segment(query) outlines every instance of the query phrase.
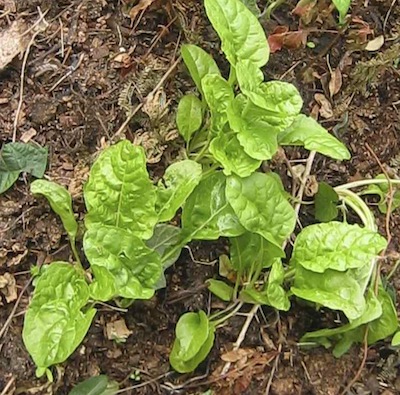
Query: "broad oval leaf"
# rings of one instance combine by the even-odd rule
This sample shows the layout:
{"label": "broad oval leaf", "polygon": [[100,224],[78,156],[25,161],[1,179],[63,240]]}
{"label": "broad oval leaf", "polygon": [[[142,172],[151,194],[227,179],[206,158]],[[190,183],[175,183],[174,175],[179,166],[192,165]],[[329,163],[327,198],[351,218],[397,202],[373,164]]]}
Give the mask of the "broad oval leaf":
{"label": "broad oval leaf", "polygon": [[280,145],[287,145],[302,146],[311,151],[316,151],[334,159],[341,160],[350,159],[350,153],[344,144],[328,133],[328,131],[312,118],[302,114],[297,116],[292,125],[278,135],[278,140]]}
{"label": "broad oval leaf", "polygon": [[202,166],[194,161],[190,160],[185,160],[172,164],[167,168],[163,177],[163,181],[158,182],[157,193],[156,210],[159,216],[158,222],[163,222],[171,220],[175,215],[177,210],[181,207],[200,181],[202,176]]}
{"label": "broad oval leaf", "polygon": [[189,142],[191,137],[200,127],[202,123],[202,103],[195,95],[191,94],[187,94],[181,98],[178,107],[176,117],[176,122],[179,132],[186,142]]}
{"label": "broad oval leaf", "polygon": [[[84,247],[85,253],[96,274],[96,266],[101,266],[107,269],[114,280],[118,296],[130,299],[150,299],[154,294],[154,288],[161,275],[162,269],[161,259],[158,253],[149,248],[138,238],[128,231],[120,228],[108,226],[100,226],[89,228],[84,237]],[[101,275],[106,276],[104,270]],[[104,290],[105,294],[109,291]]]}
{"label": "broad oval leaf", "polygon": [[98,376],[92,377],[80,383],[71,390],[68,395],[112,395],[116,394],[119,388],[117,383],[113,381],[109,381],[108,377],[105,375],[100,375]]}
{"label": "broad oval leaf", "polygon": [[38,368],[38,375],[42,375],[49,366],[63,362],[70,356],[82,341],[88,330],[96,312],[94,308],[83,310],[89,299],[89,287],[85,279],[84,272],[67,263],[61,262],[53,262],[38,279],[32,300],[25,315],[23,333],[24,344]]}
{"label": "broad oval leaf", "polygon": [[132,144],[128,140],[124,140],[108,148],[102,152],[91,168],[89,179],[84,189],[85,202],[88,212],[85,218],[87,228],[96,227],[100,225],[109,225],[131,231],[135,236],[145,239],[150,238],[158,218],[155,209],[156,191],[149,178],[146,168],[146,160],[143,148]]}
{"label": "broad oval leaf", "polygon": [[315,197],[315,202],[314,200],[315,208],[315,217],[318,221],[323,222],[328,222],[333,220],[337,218],[338,214],[338,209],[339,197],[334,188],[325,182],[319,182],[318,185],[318,191]]}
{"label": "broad oval leaf", "polygon": [[241,60],[237,62],[235,69],[238,82],[240,88],[243,93],[248,92],[255,92],[259,90],[260,86],[264,79],[264,75],[260,68],[250,61],[251,60],[245,59],[247,60]]}
{"label": "broad oval leaf", "polygon": [[218,280],[214,279],[209,279],[205,282],[208,286],[208,290],[222,300],[227,302],[231,301],[233,297],[234,289],[223,281]]}
{"label": "broad oval leaf", "polygon": [[257,66],[262,67],[268,62],[269,56],[269,48],[267,39],[264,31],[256,16],[239,0],[204,0],[207,15],[211,23],[221,39],[222,49],[230,63],[234,66],[240,60],[249,60]]}
{"label": "broad oval leaf", "polygon": [[342,24],[346,21],[345,20],[347,13],[349,10],[351,4],[351,0],[332,0],[332,1],[339,13],[339,23]]}
{"label": "broad oval leaf", "polygon": [[189,71],[192,78],[200,92],[203,93],[202,84],[202,79],[207,75],[215,74],[216,75],[220,75],[220,71],[217,65],[212,57],[206,52],[201,48],[195,45],[189,44],[184,44],[181,48],[181,54],[184,61]]}
{"label": "broad oval leaf", "polygon": [[293,232],[296,220],[296,215],[294,210],[287,200],[282,191],[282,186],[278,180],[272,174],[254,173],[249,177],[241,179],[235,176],[231,176],[227,179],[226,192],[227,199],[242,224],[248,231],[259,234],[272,243],[280,247],[283,241]]}
{"label": "broad oval leaf", "polygon": [[18,178],[19,174],[22,172],[26,172],[31,174],[37,178],[43,178],[47,164],[48,149],[30,143],[14,142],[6,144],[1,148],[0,155],[0,194],[4,192],[10,188]]}
{"label": "broad oval leaf", "polygon": [[285,290],[282,285],[284,281],[284,277],[285,273],[283,266],[280,260],[276,261],[276,259],[272,266],[271,270],[269,274],[268,281],[266,289],[266,294],[270,305],[275,308],[279,310],[288,311],[290,307],[290,303],[289,298]]}
{"label": "broad oval leaf", "polygon": [[187,240],[197,239],[210,240],[215,240],[222,236],[229,237],[238,236],[245,231],[227,200],[225,195],[226,177],[220,172],[216,172],[201,181],[187,200],[182,213],[182,228]]}
{"label": "broad oval leaf", "polygon": [[328,269],[343,271],[350,269],[360,268],[366,265],[382,251],[387,246],[387,241],[379,234],[366,228],[362,228],[357,224],[352,225],[340,222],[333,221],[328,223],[310,225],[304,228],[299,234],[296,239],[291,260],[291,265],[300,265],[307,269],[315,272],[322,273]]}
{"label": "broad oval leaf", "polygon": [[75,219],[72,207],[72,198],[68,191],[63,187],[56,183],[45,180],[36,180],[31,183],[31,192],[34,194],[39,194],[44,196],[48,200],[53,211],[60,216],[62,223],[68,234],[73,244],[74,243],[78,229],[78,225]]}
{"label": "broad oval leaf", "polygon": [[393,336],[392,340],[391,345],[395,347],[396,347],[400,346],[400,331],[399,331]]}
{"label": "broad oval leaf", "polygon": [[[193,320],[194,325],[186,326],[187,331],[185,335],[189,338],[187,340],[196,338],[195,341],[190,341],[194,348],[199,350],[194,355],[191,351],[188,355],[193,355],[190,359],[185,359],[185,355],[182,352],[181,343],[179,339],[185,333],[180,333],[178,337],[178,325],[182,318],[186,320],[185,316],[197,313],[187,313],[179,319],[176,331],[177,338],[175,340],[170,356],[170,363],[173,368],[180,373],[188,373],[194,371],[197,367],[208,355],[214,343],[215,332],[215,328],[208,320],[204,312],[201,311],[197,314],[199,318],[197,320]],[[207,321],[206,323],[204,320],[204,316]],[[207,338],[204,337],[207,332]]]}
{"label": "broad oval leaf", "polygon": [[223,166],[223,171],[225,175],[230,175],[233,173],[241,177],[247,177],[260,167],[262,161],[254,159],[248,155],[240,144],[235,134],[224,131],[220,131],[217,137],[212,140],[209,149],[214,158]]}
{"label": "broad oval leaf", "polygon": [[322,273],[318,273],[304,269],[302,266],[298,265],[296,269],[294,286],[291,287],[291,291],[298,297],[335,310],[342,310],[349,320],[353,320],[359,318],[365,312],[366,304],[364,297],[364,292],[357,281],[352,274],[352,270],[345,272],[341,272],[329,269]]}
{"label": "broad oval leaf", "polygon": [[176,339],[171,354],[176,354],[176,357],[184,361],[187,361],[193,358],[199,351],[208,338],[209,330],[209,323],[207,315],[201,309],[198,313],[190,312],[185,314],[180,317],[176,326]]}

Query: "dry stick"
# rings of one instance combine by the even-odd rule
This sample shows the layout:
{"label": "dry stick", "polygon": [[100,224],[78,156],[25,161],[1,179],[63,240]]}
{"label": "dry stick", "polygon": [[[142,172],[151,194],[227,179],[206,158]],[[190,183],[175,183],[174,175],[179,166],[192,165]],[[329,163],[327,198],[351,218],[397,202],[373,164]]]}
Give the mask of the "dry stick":
{"label": "dry stick", "polygon": [[25,285],[21,291],[20,295],[19,295],[17,300],[9,316],[0,331],[0,340],[2,336],[3,336],[11,322],[14,317],[16,310],[21,300],[23,295],[31,283],[33,279],[33,277],[30,278],[30,279]]}
{"label": "dry stick", "polygon": [[11,386],[14,382],[15,381],[15,377],[13,377],[8,381],[7,385],[4,388],[0,395],[6,395],[8,390],[9,390]]}
{"label": "dry stick", "polygon": [[275,359],[275,361],[271,371],[267,385],[265,392],[265,395],[269,395],[275,373],[278,367],[280,355],[282,350],[282,344],[279,344],[278,349],[278,353]]}
{"label": "dry stick", "polygon": [[[20,90],[19,101],[14,121],[13,128],[12,142],[16,142],[16,137],[19,118],[23,102],[24,80],[27,61],[29,55],[30,49],[34,42],[36,36],[42,32],[42,29],[38,29],[32,36],[31,40],[30,40],[24,55],[21,72],[20,81]],[[44,16],[42,13],[39,20],[34,25],[34,26],[43,21],[46,23],[46,29],[48,25],[44,18]]]}
{"label": "dry stick", "polygon": [[144,100],[144,101],[137,105],[137,107],[132,111],[124,122],[117,131],[112,138],[113,139],[114,139],[123,132],[132,119],[143,106],[150,97],[154,95],[163,84],[178,65],[181,61],[181,57],[179,57],[170,67],[167,71],[163,76],[159,82],[155,87],[147,96]]}
{"label": "dry stick", "polygon": [[[254,305],[248,314],[237,339],[234,345],[233,350],[234,351],[238,350],[240,347],[246,336],[248,328],[249,328],[250,324],[257,313],[258,309],[259,309],[260,305],[256,304],[258,305]],[[222,370],[221,375],[226,375],[231,365],[231,362],[226,362]]]}

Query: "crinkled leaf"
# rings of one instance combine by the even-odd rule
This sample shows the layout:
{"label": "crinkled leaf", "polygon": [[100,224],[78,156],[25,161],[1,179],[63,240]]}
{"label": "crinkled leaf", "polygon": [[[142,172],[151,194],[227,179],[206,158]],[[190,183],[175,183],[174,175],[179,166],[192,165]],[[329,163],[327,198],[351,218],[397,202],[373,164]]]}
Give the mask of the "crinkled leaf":
{"label": "crinkled leaf", "polygon": [[202,80],[202,85],[204,96],[211,113],[211,130],[216,131],[221,130],[227,121],[227,110],[234,97],[232,88],[224,78],[218,75],[206,75]]}
{"label": "crinkled leaf", "polygon": [[68,395],[112,395],[116,394],[119,388],[117,383],[114,381],[110,381],[106,375],[101,375],[92,377],[80,383],[71,390]]}
{"label": "crinkled leaf", "polygon": [[26,172],[31,174],[37,178],[42,178],[44,174],[47,164],[48,149],[29,143],[15,142],[6,144],[5,143],[0,152],[0,193],[4,192],[12,186],[21,172]]}
{"label": "crinkled leaf", "polygon": [[[154,294],[154,288],[161,275],[162,267],[160,255],[146,246],[140,239],[127,230],[115,227],[98,225],[97,227],[92,227],[85,233],[84,240],[84,247],[85,253],[90,263],[93,267],[94,274],[97,266],[105,267],[114,279],[118,296],[130,299],[150,299]],[[103,270],[102,275],[107,275]]]}
{"label": "crinkled leaf", "polygon": [[351,4],[351,0],[332,0],[332,1],[339,13],[339,23],[342,24],[344,23],[346,16],[349,10]]}
{"label": "crinkled leaf", "polygon": [[260,167],[262,161],[253,158],[246,154],[237,137],[234,133],[228,133],[225,131],[220,131],[217,137],[212,140],[209,149],[214,158],[223,166],[223,171],[225,175],[230,175],[233,173],[241,177],[247,177]]}
{"label": "crinkled leaf", "polygon": [[231,246],[230,251],[231,259],[230,261],[231,265],[238,273],[243,274],[247,273],[258,267],[267,268],[273,264],[275,260],[285,255],[281,248],[270,242],[260,235],[255,233],[245,232],[244,234],[230,239]]}
{"label": "crinkled leaf", "polygon": [[63,187],[53,182],[42,180],[34,180],[31,185],[31,192],[34,194],[39,194],[44,196],[49,202],[51,207],[55,213],[59,215],[71,241],[74,242],[77,234],[78,226],[77,222],[76,222],[72,208],[72,198],[68,191]]}
{"label": "crinkled leaf", "polygon": [[258,67],[262,67],[268,62],[269,56],[269,49],[267,39],[263,29],[256,16],[239,0],[204,0],[207,15],[211,23],[221,39],[222,49],[230,63],[234,66],[240,60],[248,59]]}
{"label": "crinkled leaf", "polygon": [[400,331],[398,332],[393,336],[392,340],[391,345],[396,347],[400,346]]}
{"label": "crinkled leaf", "polygon": [[375,257],[386,247],[387,241],[379,234],[366,228],[362,228],[356,224],[352,225],[335,221],[327,223],[310,225],[304,228],[299,234],[296,239],[291,260],[291,265],[301,265],[306,269],[316,272],[321,273],[328,269],[343,271],[350,269],[363,267]]}
{"label": "crinkled leaf", "polygon": [[195,132],[199,129],[202,123],[202,103],[195,95],[191,94],[187,94],[181,98],[178,106],[176,118],[176,122],[179,132],[182,136],[187,143],[193,134]]}
{"label": "crinkled leaf", "polygon": [[157,193],[156,210],[159,216],[159,222],[163,222],[171,220],[175,215],[177,210],[181,207],[200,181],[202,176],[202,166],[194,161],[190,160],[183,160],[170,165],[166,170],[162,181],[158,182]]}
{"label": "crinkled leaf", "polygon": [[238,82],[240,88],[243,93],[248,92],[253,92],[257,91],[260,87],[261,83],[264,81],[264,77],[263,73],[260,68],[255,65],[254,63],[247,59],[243,60],[239,60],[235,67],[236,75]]}
{"label": "crinkled leaf", "polygon": [[268,279],[266,290],[266,294],[270,305],[275,308],[279,310],[288,311],[290,307],[290,303],[289,298],[285,290],[282,286],[284,279],[285,272],[282,264],[280,260],[274,262],[271,269]]}
{"label": "crinkled leaf", "polygon": [[226,179],[222,172],[215,172],[205,179],[203,179],[186,201],[182,214],[182,225],[183,231],[187,239],[193,239],[214,240],[220,237],[233,237],[242,234],[245,230],[240,223],[238,218],[227,200],[225,194]]}
{"label": "crinkled leaf", "polygon": [[334,220],[338,215],[338,210],[337,206],[339,202],[339,197],[335,190],[328,184],[324,182],[320,182],[318,185],[318,191],[315,197],[315,218],[322,222],[328,222]]}
{"label": "crinkled leaf", "polygon": [[94,276],[94,280],[92,282],[89,287],[91,300],[100,301],[106,302],[114,298],[119,294],[117,286],[117,282],[113,274],[106,267],[97,265],[91,265],[91,270]]}
{"label": "crinkled leaf", "polygon": [[158,218],[155,209],[156,191],[149,178],[146,168],[146,160],[143,148],[132,144],[128,140],[124,140],[108,148],[102,152],[91,168],[89,179],[84,189],[85,202],[88,212],[85,218],[85,223],[88,229],[102,225],[108,225],[131,231],[134,235],[147,240],[152,236],[154,226]]}
{"label": "crinkled leaf", "polygon": [[88,330],[96,311],[93,307],[85,311],[83,309],[89,300],[89,287],[85,279],[84,273],[70,264],[62,262],[53,262],[38,279],[33,297],[25,316],[23,332],[23,339],[27,349],[38,368],[37,373],[41,376],[49,366],[63,362],[70,356],[82,341]]}
{"label": "crinkled leaf", "polygon": [[316,151],[331,158],[341,160],[350,159],[350,153],[343,143],[328,133],[328,131],[312,118],[302,114],[297,116],[293,123],[284,131],[278,135],[278,140],[280,145],[287,145],[302,146],[311,151]]}
{"label": "crinkled leaf", "polygon": [[258,160],[269,160],[277,152],[278,148],[277,136],[280,128],[266,121],[262,116],[266,114],[265,110],[261,109],[255,114],[251,113],[253,105],[248,105],[249,101],[243,96],[238,96],[230,105],[227,112],[230,127],[235,132],[240,143],[246,153],[251,157]]}
{"label": "crinkled leaf", "polygon": [[210,279],[206,281],[209,291],[215,295],[222,300],[227,302],[231,300],[232,300],[234,289],[223,281],[212,279]]}
{"label": "crinkled leaf", "polygon": [[200,92],[203,93],[202,86],[202,80],[205,76],[213,74],[220,75],[220,71],[217,65],[212,57],[202,49],[195,45],[190,44],[186,44],[181,47],[181,54],[184,61],[189,71],[192,78]]}
{"label": "crinkled leaf", "polygon": [[[378,195],[380,199],[378,205],[380,211],[385,214],[387,213],[388,205],[388,200],[390,195],[390,191],[388,183],[384,183],[382,184],[372,184],[368,186],[365,190],[360,193],[363,195]],[[394,185],[393,184],[392,188],[394,192],[392,199],[391,206],[392,211],[399,207],[400,207],[400,192],[399,188]],[[386,179],[386,177],[383,173],[374,178],[378,180]]]}
{"label": "crinkled leaf", "polygon": [[295,226],[296,218],[294,210],[287,200],[281,189],[281,185],[277,179],[272,174],[254,173],[251,176],[243,179],[235,176],[228,177],[226,188],[226,197],[240,221],[240,222],[248,231],[259,234],[272,243],[278,246],[293,232]]}
{"label": "crinkled leaf", "polygon": [[297,265],[296,270],[294,286],[291,287],[291,291],[298,297],[335,310],[342,310],[351,321],[359,317],[364,313],[366,303],[363,295],[364,291],[352,274],[354,270],[349,270],[346,272],[341,272],[334,270],[328,269],[323,273],[318,273],[304,269],[301,265]]}
{"label": "crinkled leaf", "polygon": [[[207,317],[203,311],[198,312],[200,313],[185,313],[179,320],[176,329],[176,337],[170,356],[170,362],[172,367],[177,371],[181,373],[186,373],[194,371],[197,367],[207,356],[213,345],[215,334],[215,330],[214,326],[210,324]],[[193,350],[197,350],[195,354]]]}

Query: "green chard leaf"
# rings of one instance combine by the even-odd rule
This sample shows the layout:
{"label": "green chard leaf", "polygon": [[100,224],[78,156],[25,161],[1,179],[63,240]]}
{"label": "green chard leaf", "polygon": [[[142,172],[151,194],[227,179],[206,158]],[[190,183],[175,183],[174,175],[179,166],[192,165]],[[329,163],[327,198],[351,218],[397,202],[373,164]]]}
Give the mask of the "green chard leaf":
{"label": "green chard leaf", "polygon": [[282,264],[280,260],[274,262],[271,269],[268,279],[266,290],[266,294],[270,305],[275,308],[279,310],[288,311],[290,307],[290,303],[289,298],[285,290],[282,285],[284,281],[285,271]]}
{"label": "green chard leaf", "polygon": [[226,123],[228,118],[227,115],[227,110],[234,97],[234,94],[232,88],[224,78],[218,75],[211,75],[213,74],[205,76],[202,80],[202,84],[205,101],[206,101],[211,113],[211,130],[216,131],[221,130]]}
{"label": "green chard leaf", "polygon": [[391,345],[395,347],[396,347],[400,346],[400,331],[396,332],[392,339]]}
{"label": "green chard leaf", "polygon": [[192,372],[205,359],[212,347],[214,340],[214,328],[210,323],[207,316],[202,310],[197,313],[187,313],[180,317],[176,327],[176,336],[170,356],[170,363],[175,370],[181,373]]}
{"label": "green chard leaf", "polygon": [[189,72],[199,91],[203,94],[202,84],[202,80],[205,76],[214,74],[220,76],[220,71],[217,65],[214,60],[209,54],[199,47],[195,45],[190,44],[186,44],[181,47],[181,54],[187,68],[188,68]]}
{"label": "green chard leaf", "polygon": [[335,190],[328,184],[324,182],[320,182],[318,185],[318,191],[315,197],[315,218],[322,222],[328,222],[333,220],[337,218],[338,214],[338,210],[337,206],[339,202],[339,197]]}
{"label": "green chard leaf", "polygon": [[248,59],[258,67],[262,67],[268,62],[269,56],[269,46],[263,29],[256,16],[239,0],[204,0],[207,15],[211,23],[221,39],[222,49],[230,63],[235,66],[238,61]]}
{"label": "green chard leaf", "polygon": [[[130,299],[149,299],[154,295],[156,282],[160,279],[162,271],[162,265],[160,255],[146,246],[144,242],[127,230],[111,226],[97,225],[99,226],[89,228],[84,237],[84,249],[95,277],[101,276],[101,284],[114,281],[116,291],[118,296]],[[104,294],[109,300],[109,292],[106,288]],[[109,273],[104,270],[98,271],[98,267],[105,268]],[[100,294],[100,285],[96,295]]]}
{"label": "green chard leaf", "polygon": [[53,262],[38,279],[32,300],[25,315],[23,333],[23,339],[26,347],[37,367],[37,376],[41,377],[49,366],[63,362],[70,356],[82,341],[88,330],[96,312],[94,308],[84,309],[89,299],[89,287],[85,278],[84,272],[67,263],[61,262]]}
{"label": "green chard leaf", "polygon": [[339,13],[339,23],[342,24],[345,22],[345,19],[348,12],[350,8],[351,2],[351,0],[332,0],[332,1]]}
{"label": "green chard leaf", "polygon": [[283,242],[293,231],[295,226],[296,218],[294,210],[286,199],[280,182],[273,174],[253,173],[251,176],[243,179],[235,176],[228,177],[226,188],[226,197],[239,219],[241,224],[249,231],[260,235],[280,248]]}
{"label": "green chard leaf", "polygon": [[156,210],[159,215],[159,222],[165,222],[170,220],[175,216],[176,212],[184,203],[188,197],[199,183],[202,176],[202,166],[194,161],[190,160],[183,160],[169,166],[166,170],[162,181],[159,182],[157,188],[157,193]]}
{"label": "green chard leaf", "polygon": [[[386,214],[388,209],[388,202],[390,191],[388,183],[382,184],[371,184],[364,190],[359,194],[364,195],[378,195],[380,199],[378,205],[380,212]],[[392,186],[394,192],[392,200],[391,211],[393,211],[399,207],[400,207],[400,191],[397,185]],[[386,177],[383,173],[374,178],[378,180],[386,179]]]}
{"label": "green chard leaf", "polygon": [[48,200],[53,211],[60,216],[64,227],[72,243],[74,243],[78,229],[78,225],[75,219],[72,207],[72,198],[68,191],[63,187],[56,183],[44,180],[36,180],[31,183],[31,192],[34,194],[39,194],[44,196]]}
{"label": "green chard leaf", "polygon": [[156,191],[149,178],[146,168],[146,160],[143,148],[132,144],[128,140],[124,140],[102,152],[91,168],[89,179],[84,189],[85,202],[88,212],[85,219],[87,229],[101,225],[108,225],[131,231],[135,236],[145,239],[151,238],[158,217],[155,209]]}
{"label": "green chard leaf", "polygon": [[297,116],[293,123],[285,130],[278,135],[278,140],[280,145],[287,145],[302,146],[311,151],[316,151],[333,159],[342,160],[350,159],[350,153],[344,144],[328,133],[328,131],[312,118],[302,114]]}
{"label": "green chard leaf", "polygon": [[223,166],[223,171],[225,175],[230,175],[233,173],[241,177],[247,177],[260,167],[262,161],[254,159],[248,155],[240,144],[239,141],[234,133],[221,130],[216,137],[211,142],[209,149],[214,158]]}
{"label": "green chard leaf", "polygon": [[186,142],[189,142],[193,133],[197,131],[201,127],[202,121],[202,103],[195,95],[191,94],[187,94],[181,98],[178,106],[176,118],[176,122],[179,132]]}
{"label": "green chard leaf", "polygon": [[236,215],[226,199],[225,193],[226,179],[222,172],[216,172],[201,181],[187,200],[183,208],[182,217],[182,226],[184,234],[188,240],[196,239],[209,240],[215,240],[221,237],[233,237],[242,234],[245,230],[241,225]]}
{"label": "green chard leaf", "polygon": [[230,239],[231,246],[230,251],[231,258],[230,263],[233,268],[240,274],[247,274],[257,267],[266,268],[271,267],[275,260],[285,256],[281,248],[270,242],[260,235],[255,233],[247,232],[242,235]]}
{"label": "green chard leaf", "polygon": [[362,228],[358,225],[352,225],[335,221],[329,223],[309,225],[300,232],[296,239],[291,260],[291,265],[301,265],[306,269],[314,272],[321,273],[328,269],[340,271],[344,271],[348,269],[360,268],[366,265],[386,247],[387,243],[385,239],[377,233],[366,228]]}
{"label": "green chard leaf", "polygon": [[108,377],[105,375],[100,375],[98,376],[92,377],[80,383],[71,390],[68,395],[112,395],[116,394],[119,388],[117,383],[113,381],[109,381]]}
{"label": "green chard leaf", "polygon": [[232,300],[234,289],[223,281],[212,279],[208,279],[206,282],[208,286],[209,291],[215,295],[222,300],[227,302]]}
{"label": "green chard leaf", "polygon": [[29,143],[15,142],[6,144],[5,143],[0,152],[0,194],[9,189],[15,182],[21,172],[31,173],[35,178],[43,178],[47,164],[48,149]]}
{"label": "green chard leaf", "polygon": [[341,272],[334,270],[328,269],[321,273],[314,272],[303,268],[301,265],[297,265],[294,284],[291,288],[293,294],[302,299],[307,300],[334,310],[341,310],[351,320],[357,319],[365,312],[366,304],[364,297],[364,290],[359,283],[354,277],[353,270],[349,270],[346,272]]}

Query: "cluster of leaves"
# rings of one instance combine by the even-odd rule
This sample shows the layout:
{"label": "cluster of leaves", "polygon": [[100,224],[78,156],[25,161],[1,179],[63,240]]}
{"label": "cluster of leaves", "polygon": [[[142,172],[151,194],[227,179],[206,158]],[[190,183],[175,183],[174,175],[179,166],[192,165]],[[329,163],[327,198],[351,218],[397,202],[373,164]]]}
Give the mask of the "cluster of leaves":
{"label": "cluster of leaves", "polygon": [[[177,114],[178,128],[186,143],[187,159],[170,165],[161,180],[154,184],[149,178],[143,149],[125,140],[103,151],[93,165],[83,193],[87,210],[84,223],[83,249],[90,266],[84,271],[75,243],[79,229],[72,210],[71,197],[65,189],[51,182],[38,180],[32,184],[32,192],[46,196],[53,209],[61,218],[70,240],[76,263],[56,262],[42,268],[25,320],[23,334],[25,344],[37,366],[38,377],[48,372],[51,365],[64,361],[82,341],[96,313],[95,302],[113,300],[125,307],[135,300],[151,298],[157,289],[165,286],[164,270],[176,261],[183,246],[193,240],[215,240],[221,237],[230,238],[230,257],[223,260],[219,271],[231,281],[209,280],[210,291],[227,301],[263,304],[285,311],[289,309],[292,295],[312,303],[343,312],[349,323],[339,328],[305,335],[304,340],[327,345],[334,341],[343,350],[359,338],[368,322],[372,341],[394,334],[398,326],[392,300],[381,285],[376,295],[369,287],[375,258],[386,246],[386,241],[373,229],[336,221],[306,227],[298,234],[291,257],[286,257],[285,246],[295,227],[297,217],[278,174],[257,172],[261,162],[272,158],[280,146],[299,145],[335,159],[347,159],[351,156],[345,146],[311,118],[301,114],[302,100],[296,88],[291,84],[279,81],[264,82],[261,68],[268,62],[269,50],[264,32],[256,17],[238,0],[205,0],[206,13],[222,41],[222,49],[230,65],[229,79],[225,79],[211,56],[195,45],[183,45],[182,56],[197,88],[197,93],[186,94],[179,103]],[[192,372],[206,357],[213,345],[216,327],[233,314],[221,312],[209,317],[203,311],[186,313],[179,320],[170,359],[171,365],[179,372]],[[180,228],[167,224],[182,207]]]}
{"label": "cluster of leaves", "polygon": [[38,178],[42,178],[46,169],[47,163],[48,149],[29,143],[15,142],[6,144],[5,143],[0,152],[0,194],[9,189],[16,181],[21,173],[29,173]]}

